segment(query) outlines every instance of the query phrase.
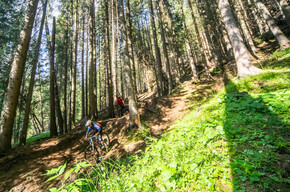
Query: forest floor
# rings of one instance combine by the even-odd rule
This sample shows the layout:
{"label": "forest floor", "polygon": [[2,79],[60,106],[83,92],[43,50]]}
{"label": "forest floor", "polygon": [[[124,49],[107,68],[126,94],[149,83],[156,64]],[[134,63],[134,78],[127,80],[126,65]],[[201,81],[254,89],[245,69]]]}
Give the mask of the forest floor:
{"label": "forest floor", "polygon": [[[214,77],[217,79],[208,81],[204,80],[196,84],[189,80],[176,87],[172,94],[158,98],[156,97],[156,93],[148,92],[138,96],[140,104],[140,110],[143,127],[146,128],[142,130],[132,129],[128,129],[128,115],[118,118],[114,118],[98,121],[103,125],[103,130],[109,134],[112,148],[105,158],[114,158],[124,157],[127,154],[136,154],[140,150],[144,151],[146,147],[146,143],[145,139],[148,134],[158,138],[169,129],[170,125],[183,117],[188,109],[193,107],[189,99],[193,97],[197,100],[209,99],[207,97],[223,88],[222,77]],[[0,191],[22,192],[25,191],[46,191],[52,187],[59,187],[61,183],[59,179],[48,182],[44,182],[50,177],[46,175],[47,171],[67,163],[67,168],[72,168],[78,162],[84,161],[84,156],[83,152],[88,143],[83,140],[87,129],[84,127],[85,119],[77,123],[75,130],[74,128],[70,133],[58,137],[42,139],[32,143],[14,148],[8,155],[0,158]],[[66,181],[71,181],[75,178],[73,176]],[[143,131],[148,130],[149,127],[150,131]]]}

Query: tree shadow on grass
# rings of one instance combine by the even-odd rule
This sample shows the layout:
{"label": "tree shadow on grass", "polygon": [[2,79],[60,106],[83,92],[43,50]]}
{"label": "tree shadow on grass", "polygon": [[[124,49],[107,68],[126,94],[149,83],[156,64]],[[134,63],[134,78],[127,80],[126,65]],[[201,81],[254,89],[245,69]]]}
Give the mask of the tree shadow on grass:
{"label": "tree shadow on grass", "polygon": [[225,105],[225,117],[224,128],[229,145],[229,150],[231,161],[232,183],[233,181],[234,191],[289,191],[290,185],[290,162],[289,137],[290,139],[289,121],[281,120],[281,114],[276,114],[274,109],[279,109],[281,102],[276,102],[277,106],[272,101],[270,106],[266,101],[273,100],[278,100],[279,96],[269,93],[264,93],[263,97],[254,97],[246,92],[240,92],[235,84],[230,80],[226,86]]}

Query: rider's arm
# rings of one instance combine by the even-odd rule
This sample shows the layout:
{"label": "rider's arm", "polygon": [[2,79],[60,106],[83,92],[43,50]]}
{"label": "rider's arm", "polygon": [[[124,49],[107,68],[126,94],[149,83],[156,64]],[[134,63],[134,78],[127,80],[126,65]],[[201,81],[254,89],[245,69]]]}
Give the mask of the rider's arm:
{"label": "rider's arm", "polygon": [[87,138],[89,131],[90,133],[91,128],[89,126],[86,133],[86,138]]}

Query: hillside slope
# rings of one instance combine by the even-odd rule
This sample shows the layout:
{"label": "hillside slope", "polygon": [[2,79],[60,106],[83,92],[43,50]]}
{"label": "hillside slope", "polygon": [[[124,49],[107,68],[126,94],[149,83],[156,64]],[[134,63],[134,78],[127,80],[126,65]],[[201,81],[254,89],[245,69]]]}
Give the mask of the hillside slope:
{"label": "hillside slope", "polygon": [[[46,190],[54,186],[58,186],[59,180],[44,183],[49,176],[44,175],[48,170],[59,166],[67,162],[67,168],[73,167],[75,163],[83,161],[83,151],[87,144],[82,138],[84,137],[86,130],[84,127],[85,120],[78,123],[77,128],[68,134],[53,138],[42,139],[36,142],[23,146],[17,147],[10,152],[7,156],[0,158],[0,191],[31,191]],[[173,123],[177,120],[183,117],[189,106],[189,102],[188,95],[195,93],[205,96],[217,91],[221,88],[219,79],[215,81],[207,81],[205,86],[193,84],[189,81],[184,82],[172,95],[159,98],[155,98],[153,93],[146,93],[139,96],[141,106],[140,110],[143,122],[143,130],[134,129],[130,130],[127,123],[128,115],[121,118],[116,118],[100,121],[105,132],[109,133],[112,145],[112,149],[105,158],[115,159],[123,156],[127,154],[134,154],[141,150],[145,150],[145,138],[149,136],[158,137]],[[72,181],[75,177],[74,175],[71,179]]]}
{"label": "hillside slope", "polygon": [[[72,182],[64,184],[59,189],[90,191],[220,191],[288,191],[290,184],[289,180],[290,154],[290,118],[289,114],[290,106],[290,83],[289,60],[290,56],[289,50],[261,64],[277,70],[267,70],[263,73],[256,76],[252,76],[239,81],[229,79],[226,72],[222,79],[228,85],[218,93],[204,95],[192,88],[190,94],[186,94],[187,105],[191,104],[185,117],[170,126],[165,133],[156,138],[148,137],[146,151],[136,156],[128,156],[126,160],[104,162],[100,165],[91,167],[90,172],[84,171]],[[207,83],[199,85],[198,91],[206,88],[210,90],[213,86],[208,86]],[[186,92],[186,85],[177,91],[182,94]]]}
{"label": "hillside slope", "polygon": [[[282,191],[289,187],[289,169],[289,152],[287,148],[289,144],[289,98],[289,72],[280,71],[266,73],[237,82],[232,82],[223,90],[225,78],[219,71],[215,76],[215,80],[208,81],[202,80],[197,84],[187,80],[182,84],[169,96],[156,99],[153,93],[147,93],[139,96],[140,100],[142,118],[144,130],[129,129],[127,122],[128,116],[101,121],[105,132],[109,133],[113,148],[105,158],[117,160],[113,166],[116,171],[105,177],[99,177],[104,171],[92,173],[104,191],[116,190],[127,191],[135,190],[139,191],[146,190],[154,191],[159,190],[220,190],[224,191],[241,190],[258,191],[262,189],[278,189]],[[62,188],[61,177],[49,182],[44,182],[50,177],[44,174],[51,169],[67,163],[67,170],[74,167],[76,163],[83,161],[83,150],[87,144],[82,139],[85,134],[84,121],[80,121],[76,129],[65,135],[55,138],[45,139],[13,149],[7,156],[0,158],[0,191],[44,191],[53,187]],[[276,68],[280,63],[283,69],[288,66],[283,63],[289,61],[290,55],[286,52],[277,59],[265,64],[270,66],[277,61]],[[75,187],[84,190],[94,189],[90,181],[83,181]],[[72,174],[65,182],[73,184],[79,179],[83,179],[82,175]],[[125,156],[127,160],[123,161],[118,158]],[[136,154],[139,156],[129,156]]]}

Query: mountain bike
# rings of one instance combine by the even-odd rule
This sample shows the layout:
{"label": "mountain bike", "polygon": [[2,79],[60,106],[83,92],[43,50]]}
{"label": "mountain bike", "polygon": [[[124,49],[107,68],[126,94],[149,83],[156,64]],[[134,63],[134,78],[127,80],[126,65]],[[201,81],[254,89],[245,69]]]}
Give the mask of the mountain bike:
{"label": "mountain bike", "polygon": [[102,133],[102,135],[95,135],[91,137],[88,138],[89,144],[86,148],[84,152],[84,159],[86,159],[89,163],[94,164],[95,164],[101,161],[102,158],[106,155],[110,148],[110,139],[107,133]]}
{"label": "mountain bike", "polygon": [[129,110],[128,106],[124,105],[125,106],[118,106],[118,116],[121,117],[127,112],[129,112]]}

